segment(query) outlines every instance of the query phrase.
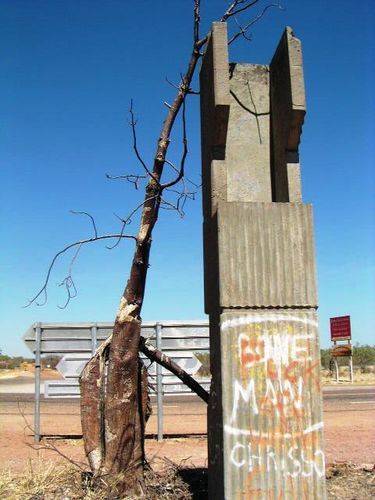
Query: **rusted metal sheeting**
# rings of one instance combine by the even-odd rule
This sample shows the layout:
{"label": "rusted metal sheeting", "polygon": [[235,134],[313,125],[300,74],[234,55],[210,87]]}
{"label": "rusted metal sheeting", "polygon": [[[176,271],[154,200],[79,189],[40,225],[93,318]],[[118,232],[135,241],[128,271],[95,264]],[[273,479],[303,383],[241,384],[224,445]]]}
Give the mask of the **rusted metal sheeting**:
{"label": "rusted metal sheeting", "polygon": [[229,307],[317,307],[317,300],[315,281],[315,267],[313,233],[312,210],[311,206],[298,203],[267,203],[220,202],[218,212],[219,244],[220,306],[224,308]]}
{"label": "rusted metal sheeting", "polygon": [[225,498],[232,499],[242,498],[271,499],[325,499],[324,477],[325,473],[322,428],[322,410],[319,372],[320,368],[317,317],[315,310],[271,310],[228,312],[221,315],[222,396],[223,406],[224,470]]}

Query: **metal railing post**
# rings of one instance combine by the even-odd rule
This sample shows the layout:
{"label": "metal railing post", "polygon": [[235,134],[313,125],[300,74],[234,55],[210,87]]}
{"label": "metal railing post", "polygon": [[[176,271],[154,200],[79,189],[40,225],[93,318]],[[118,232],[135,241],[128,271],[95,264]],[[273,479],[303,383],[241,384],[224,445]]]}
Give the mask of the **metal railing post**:
{"label": "metal railing post", "polygon": [[40,381],[41,359],[41,335],[42,337],[41,323],[37,323],[35,330],[35,393],[34,416],[34,440],[37,444],[41,439],[40,422]]}
{"label": "metal railing post", "polygon": [[339,382],[339,370],[337,358],[335,356],[334,361],[335,366],[336,378],[336,382]]}
{"label": "metal railing post", "polygon": [[92,355],[93,357],[95,353],[97,348],[97,324],[94,324],[91,328],[91,339],[92,345],[91,352],[92,350]]}
{"label": "metal railing post", "polygon": [[[163,441],[163,395],[162,372],[162,368],[160,364],[157,364],[156,367],[157,389],[157,437],[158,441]],[[162,345],[162,326],[160,323],[156,323],[156,348],[161,351]]]}

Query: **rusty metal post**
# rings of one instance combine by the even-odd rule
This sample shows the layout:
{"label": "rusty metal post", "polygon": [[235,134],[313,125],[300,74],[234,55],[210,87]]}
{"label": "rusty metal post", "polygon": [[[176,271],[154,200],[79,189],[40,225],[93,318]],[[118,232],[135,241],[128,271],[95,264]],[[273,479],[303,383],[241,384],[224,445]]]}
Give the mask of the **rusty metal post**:
{"label": "rusty metal post", "polygon": [[35,383],[34,406],[34,440],[37,444],[41,439],[40,420],[40,381],[41,359],[41,338],[42,332],[40,323],[37,323],[35,329]]}
{"label": "rusty metal post", "polygon": [[353,385],[354,380],[353,365],[353,358],[354,357],[350,356],[349,361],[350,378],[350,381]]}
{"label": "rusty metal post", "polygon": [[[158,441],[163,441],[163,392],[162,367],[159,363],[156,366],[157,392],[157,437]],[[162,349],[162,326],[160,323],[156,323],[155,332],[156,330],[156,347],[160,352]]]}
{"label": "rusty metal post", "polygon": [[305,113],[305,101],[301,44],[289,27],[285,30],[270,65],[228,63],[226,23],[214,23],[202,64],[200,77],[204,235],[205,307],[210,319],[210,343],[212,382],[208,418],[209,474],[209,499],[325,499],[325,471],[323,447],[320,366],[312,211],[312,206],[302,203],[298,147]]}
{"label": "rusty metal post", "polygon": [[335,356],[334,361],[335,367],[336,381],[338,384],[339,380],[339,368],[337,359]]}
{"label": "rusty metal post", "polygon": [[95,353],[97,348],[97,325],[96,323],[91,327],[90,332],[91,330],[91,353],[93,357]]}

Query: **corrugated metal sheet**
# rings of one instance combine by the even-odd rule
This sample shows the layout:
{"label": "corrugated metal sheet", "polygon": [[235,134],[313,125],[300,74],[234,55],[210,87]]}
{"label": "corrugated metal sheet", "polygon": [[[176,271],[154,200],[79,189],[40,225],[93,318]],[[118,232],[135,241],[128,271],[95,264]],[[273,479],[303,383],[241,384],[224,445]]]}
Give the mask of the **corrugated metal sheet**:
{"label": "corrugated metal sheet", "polygon": [[[99,345],[112,333],[113,323],[40,323],[41,335],[41,354],[47,354],[64,355],[57,367],[64,376],[65,380],[45,381],[45,397],[57,398],[62,397],[80,397],[79,382],[79,377],[83,368],[95,350],[95,346]],[[205,389],[209,391],[210,381],[209,377],[196,374],[200,364],[195,357],[195,353],[209,353],[209,321],[196,320],[198,321],[164,321],[159,323],[161,330],[161,350],[174,361],[189,373],[195,373],[194,377],[198,380]],[[191,390],[166,369],[161,369],[163,395],[192,394]],[[144,322],[142,326],[142,335],[150,340],[152,344],[156,346],[156,322]],[[35,349],[35,333],[36,325],[32,325],[22,338],[33,353]],[[156,363],[148,367],[149,377],[149,382],[156,387]],[[145,356],[141,355],[147,366],[151,364]]]}
{"label": "corrugated metal sheet", "polygon": [[314,253],[312,210],[311,206],[297,203],[262,203],[220,202],[218,210],[220,301],[221,307],[317,307]]}
{"label": "corrugated metal sheet", "polygon": [[[41,339],[41,353],[55,354],[72,353],[92,353],[93,347],[92,327],[96,328],[95,334],[97,345],[104,341],[112,332],[113,328],[113,323],[41,323],[42,334]],[[183,350],[207,350],[209,345],[208,321],[192,321],[188,322],[176,321],[164,321],[160,323],[162,327],[162,350],[174,349]],[[35,351],[35,325],[32,325],[24,334],[23,339],[29,349],[33,352]],[[155,330],[156,322],[144,322],[142,325],[142,336],[155,340]]]}
{"label": "corrugated metal sheet", "polygon": [[[80,398],[80,390],[78,380],[57,380],[55,381],[46,381],[44,384],[44,397],[49,398]],[[191,390],[176,377],[170,376],[163,376],[162,382],[163,390],[163,396],[177,396],[190,395],[192,394]],[[202,379],[197,378],[201,386],[208,391],[210,390],[210,380],[206,378]],[[155,391],[151,391],[151,396],[155,394]],[[152,385],[153,381],[151,378],[150,382]]]}
{"label": "corrugated metal sheet", "polygon": [[325,499],[322,409],[321,402],[319,348],[316,311],[311,310],[262,310],[249,312],[225,313],[221,315],[221,330],[222,382],[225,498],[294,499]]}

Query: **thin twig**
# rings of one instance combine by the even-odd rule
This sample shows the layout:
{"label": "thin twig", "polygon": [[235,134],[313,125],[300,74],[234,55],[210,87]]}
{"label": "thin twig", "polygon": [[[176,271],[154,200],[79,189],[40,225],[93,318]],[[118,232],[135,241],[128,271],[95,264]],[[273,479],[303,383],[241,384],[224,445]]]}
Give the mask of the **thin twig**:
{"label": "thin twig", "polygon": [[150,201],[159,195],[154,195],[154,196],[147,198],[134,209],[125,219],[120,217],[120,216],[115,213],[114,214],[122,223],[122,225],[119,238],[115,244],[111,246],[106,246],[106,248],[110,250],[114,249],[118,245],[121,240],[124,231],[126,226],[132,222],[132,217],[141,207],[145,205],[146,202]]}
{"label": "thin twig", "polygon": [[[231,17],[235,16],[244,11],[252,7],[260,1],[258,0],[253,0],[249,2],[246,2],[246,0],[235,0],[230,6],[222,17],[220,22],[224,22],[226,21]],[[237,9],[235,8],[242,4],[246,4],[244,6]]]}
{"label": "thin twig", "polygon": [[131,98],[131,102],[129,111],[131,118],[130,125],[131,125],[133,140],[133,149],[137,158],[149,176],[159,185],[159,181],[151,171],[150,171],[145,162],[141,156],[139,152],[137,144],[136,127],[137,122],[135,119],[135,117],[133,109],[133,101]]}
{"label": "thin twig", "polygon": [[[87,471],[87,464],[83,462],[79,462],[75,461],[66,455],[60,450],[52,443],[38,444],[32,444],[27,442],[26,445],[32,449],[36,451],[44,450],[48,450],[53,451],[62,457],[70,463],[82,471]],[[35,431],[27,420],[23,410],[20,405],[18,400],[18,409],[21,416],[25,423],[24,430],[24,435],[27,429],[32,435],[35,435]]]}
{"label": "thin twig", "polygon": [[[98,241],[117,238],[120,239],[132,239],[137,242],[137,237],[130,235],[126,235],[122,234],[113,234],[98,236],[81,240],[71,243],[55,254],[53,258],[47,271],[46,277],[44,283],[42,287],[34,297],[30,299],[24,307],[29,307],[32,303],[36,302],[36,305],[41,306],[45,304],[47,300],[47,288],[52,270],[58,258],[72,248],[73,248]],[[38,303],[37,299],[43,294],[45,298],[43,303]]]}
{"label": "thin twig", "polygon": [[145,179],[149,176],[145,175],[132,174],[122,175],[112,175],[107,173],[106,175],[107,179],[114,180],[125,180],[130,183],[134,185],[136,190],[138,190],[139,186],[141,180]]}
{"label": "thin twig", "polygon": [[[76,297],[77,295],[77,289],[74,283],[72,276],[72,269],[75,261],[82,246],[83,245],[79,245],[76,250],[71,260],[69,267],[68,274],[60,284],[59,286],[63,286],[64,284],[67,293],[67,297],[66,301],[63,306],[57,305],[61,309],[65,309],[69,303],[71,299]],[[96,236],[97,238],[97,233]]]}
{"label": "thin twig", "polygon": [[70,214],[71,213],[75,215],[85,215],[90,218],[91,221],[93,226],[95,238],[98,235],[97,228],[95,221],[93,217],[90,213],[82,211],[78,211],[70,210]]}
{"label": "thin twig", "polygon": [[182,179],[184,175],[184,171],[185,163],[188,152],[187,142],[186,121],[186,105],[185,101],[186,97],[182,101],[182,120],[183,138],[182,143],[183,141],[183,149],[182,156],[180,162],[180,166],[177,177],[169,183],[162,184],[161,189],[163,190],[172,186],[178,183]]}
{"label": "thin twig", "polygon": [[283,10],[283,8],[279,1],[278,3],[274,3],[266,5],[260,13],[243,27],[240,25],[238,21],[234,18],[236,22],[240,29],[239,30],[236,34],[232,36],[232,38],[228,41],[228,45],[229,45],[235,41],[238,37],[243,36],[246,40],[251,40],[251,36],[250,38],[246,33],[250,27],[257,23],[260,19],[264,18],[263,17],[269,8],[275,7],[280,9]]}
{"label": "thin twig", "polygon": [[[194,187],[199,188],[203,185],[202,184],[198,184],[193,181],[188,177],[185,174],[182,180],[185,181],[186,181],[193,185]],[[165,158],[165,163],[168,164],[177,174],[179,171],[179,170],[170,160],[166,159]]]}

